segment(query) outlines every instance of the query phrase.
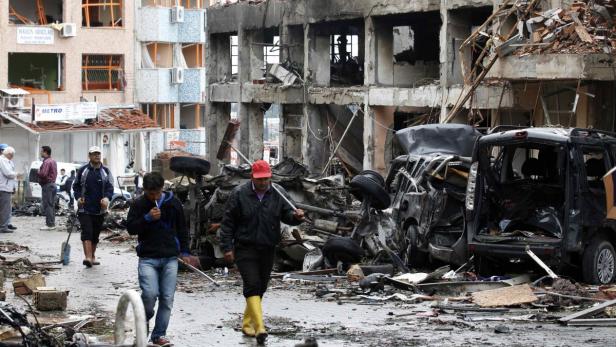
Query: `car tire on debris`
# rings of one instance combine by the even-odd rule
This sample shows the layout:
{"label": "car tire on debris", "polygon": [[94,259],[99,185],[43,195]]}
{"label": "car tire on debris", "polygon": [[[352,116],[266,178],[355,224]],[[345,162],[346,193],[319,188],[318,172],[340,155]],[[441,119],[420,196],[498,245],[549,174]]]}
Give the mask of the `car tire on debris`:
{"label": "car tire on debris", "polygon": [[389,208],[391,202],[389,194],[385,190],[381,183],[382,177],[378,173],[374,172],[381,180],[374,178],[374,174],[366,175],[358,175],[354,176],[349,185],[353,188],[352,193],[358,200],[363,201],[363,197],[371,197],[372,207],[379,210],[383,210]]}
{"label": "car tire on debris", "polygon": [[204,159],[193,157],[189,157],[177,156],[170,159],[170,169],[175,172],[191,177],[206,175],[210,172],[210,162]]}
{"label": "car tire on debris", "polygon": [[599,236],[592,239],[584,251],[582,265],[583,277],[585,282],[593,284],[608,284],[614,282],[616,275],[616,253],[612,244],[604,237]]}
{"label": "car tire on debris", "polygon": [[364,255],[364,250],[355,240],[345,237],[333,237],[328,239],[324,245],[322,250],[323,254],[332,266],[335,266],[339,260],[340,261],[345,264],[355,264],[360,262]]}

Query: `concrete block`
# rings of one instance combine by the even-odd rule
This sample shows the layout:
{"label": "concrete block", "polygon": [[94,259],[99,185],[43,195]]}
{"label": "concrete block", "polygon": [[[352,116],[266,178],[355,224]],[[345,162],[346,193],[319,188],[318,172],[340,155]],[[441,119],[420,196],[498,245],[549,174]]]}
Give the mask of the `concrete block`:
{"label": "concrete block", "polygon": [[42,311],[52,311],[65,310],[67,306],[67,301],[68,291],[59,291],[54,288],[46,287],[40,287],[33,291],[33,303],[37,310]]}
{"label": "concrete block", "polygon": [[14,291],[16,295],[31,295],[36,288],[41,287],[45,287],[46,282],[44,276],[41,274],[36,274],[26,279],[17,279],[13,281],[13,285]]}

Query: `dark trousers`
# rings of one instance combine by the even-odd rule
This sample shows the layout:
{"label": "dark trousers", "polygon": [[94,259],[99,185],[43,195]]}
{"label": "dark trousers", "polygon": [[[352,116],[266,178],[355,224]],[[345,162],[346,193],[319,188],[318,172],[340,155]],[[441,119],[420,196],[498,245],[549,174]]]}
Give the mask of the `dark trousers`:
{"label": "dark trousers", "polygon": [[243,283],[243,295],[247,298],[253,296],[263,296],[267,289],[274,261],[274,248],[261,248],[253,246],[240,245],[235,247],[235,262],[241,275]]}
{"label": "dark trousers", "polygon": [[42,212],[46,219],[46,224],[49,228],[55,226],[55,212],[56,190],[57,192],[56,184],[52,182],[53,183],[48,183],[42,186],[42,200],[41,204]]}

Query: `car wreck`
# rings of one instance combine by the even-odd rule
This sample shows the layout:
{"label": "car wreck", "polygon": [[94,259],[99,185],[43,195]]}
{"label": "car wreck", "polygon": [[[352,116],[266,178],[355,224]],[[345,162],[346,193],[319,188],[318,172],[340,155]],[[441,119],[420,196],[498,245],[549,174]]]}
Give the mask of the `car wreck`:
{"label": "car wreck", "polygon": [[468,239],[469,251],[475,255],[476,267],[481,274],[497,273],[498,265],[530,261],[525,251],[527,246],[548,264],[559,271],[572,270],[588,283],[599,284],[613,283],[616,276],[614,244],[616,237],[614,220],[606,217],[606,191],[602,178],[616,163],[616,135],[591,129],[533,128],[495,128],[489,135],[481,137],[476,145],[468,181],[466,207],[468,214]]}

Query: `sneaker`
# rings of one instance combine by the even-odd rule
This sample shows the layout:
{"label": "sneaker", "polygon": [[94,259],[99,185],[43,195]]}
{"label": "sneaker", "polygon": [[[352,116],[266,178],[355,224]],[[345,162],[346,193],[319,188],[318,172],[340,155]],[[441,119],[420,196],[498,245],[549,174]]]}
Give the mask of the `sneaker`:
{"label": "sneaker", "polygon": [[173,346],[170,341],[169,339],[164,336],[162,336],[152,340],[152,342],[154,345],[162,347]]}
{"label": "sneaker", "polygon": [[40,230],[45,231],[51,231],[56,229],[56,227],[54,226],[44,226],[40,228]]}
{"label": "sneaker", "polygon": [[17,227],[16,227],[11,224],[10,223],[7,227],[8,229],[13,230],[17,230]]}

